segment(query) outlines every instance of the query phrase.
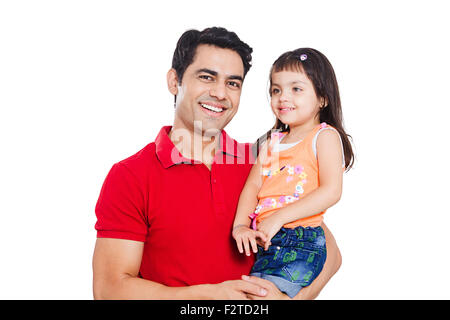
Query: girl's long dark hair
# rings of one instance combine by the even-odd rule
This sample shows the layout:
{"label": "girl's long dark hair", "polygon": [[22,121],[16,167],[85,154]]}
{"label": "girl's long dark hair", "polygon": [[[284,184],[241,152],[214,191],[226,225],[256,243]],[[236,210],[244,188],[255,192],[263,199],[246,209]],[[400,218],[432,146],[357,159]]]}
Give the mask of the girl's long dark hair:
{"label": "girl's long dark hair", "polygon": [[[345,161],[345,167],[347,171],[353,166],[354,160],[354,156],[352,146],[350,140],[351,136],[346,133],[344,129],[339,89],[333,67],[327,58],[320,51],[310,48],[301,48],[296,50],[287,52],[281,55],[273,64],[270,73],[270,81],[269,94],[272,86],[272,73],[287,70],[305,73],[312,83],[314,87],[317,98],[323,98],[327,103],[326,107],[320,109],[319,114],[320,123],[325,122],[334,127],[338,132],[341,138],[343,146]],[[258,139],[254,146],[255,153],[258,154],[259,149],[263,142],[269,138],[271,133],[275,131],[289,132],[289,127],[277,119],[274,127]]]}

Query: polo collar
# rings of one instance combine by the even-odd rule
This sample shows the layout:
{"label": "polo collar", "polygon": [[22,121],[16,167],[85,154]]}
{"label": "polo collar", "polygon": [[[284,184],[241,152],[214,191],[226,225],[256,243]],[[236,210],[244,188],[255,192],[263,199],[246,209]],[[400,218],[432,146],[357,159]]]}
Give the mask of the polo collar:
{"label": "polo collar", "polygon": [[[166,168],[179,164],[200,164],[201,162],[186,158],[181,154],[170,139],[168,134],[173,126],[163,126],[159,132],[155,140],[156,150],[156,154],[163,167]],[[219,143],[219,148],[216,154],[220,152],[235,157],[242,157],[245,155],[244,146],[233,139],[226,134],[225,130],[222,130]]]}
{"label": "polo collar", "polygon": [[245,156],[245,154],[244,145],[239,143],[229,136],[227,134],[224,129],[222,131],[219,144],[219,152],[222,152],[228,155],[240,158]]}

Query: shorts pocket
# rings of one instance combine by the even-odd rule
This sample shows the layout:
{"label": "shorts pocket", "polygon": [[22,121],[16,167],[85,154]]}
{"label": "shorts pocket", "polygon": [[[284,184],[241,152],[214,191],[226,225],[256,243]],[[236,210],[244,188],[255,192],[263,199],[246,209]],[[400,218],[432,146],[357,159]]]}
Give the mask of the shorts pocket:
{"label": "shorts pocket", "polygon": [[296,259],[293,261],[288,261],[283,267],[283,271],[286,275],[289,280],[302,286],[307,286],[318,276],[322,269],[326,258],[326,250],[310,250],[302,248],[300,249],[296,249]]}
{"label": "shorts pocket", "polygon": [[282,258],[284,249],[278,246],[271,245],[267,251],[264,251],[264,249],[258,246],[258,252],[256,256],[256,260],[254,264],[251,272],[263,272],[269,269],[280,268],[282,267],[280,257]]}

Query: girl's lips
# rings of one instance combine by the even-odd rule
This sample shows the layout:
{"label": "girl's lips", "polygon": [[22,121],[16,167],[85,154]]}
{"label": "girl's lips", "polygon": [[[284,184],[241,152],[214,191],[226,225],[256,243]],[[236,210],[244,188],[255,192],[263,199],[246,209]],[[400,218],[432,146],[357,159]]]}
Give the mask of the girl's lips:
{"label": "girl's lips", "polygon": [[280,113],[287,113],[296,109],[292,107],[281,107],[279,108],[278,108]]}

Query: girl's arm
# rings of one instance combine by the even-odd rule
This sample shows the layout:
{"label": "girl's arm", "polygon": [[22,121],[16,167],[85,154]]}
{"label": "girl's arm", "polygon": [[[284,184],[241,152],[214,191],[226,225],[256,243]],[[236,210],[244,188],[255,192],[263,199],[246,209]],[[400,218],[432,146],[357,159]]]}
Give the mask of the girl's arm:
{"label": "girl's arm", "polygon": [[314,215],[323,211],[332,206],[340,200],[342,189],[343,172],[342,163],[343,156],[339,134],[333,130],[324,130],[318,134],[317,143],[317,154],[319,170],[319,187],[301,199],[278,211],[277,218],[281,220],[284,224]]}
{"label": "girl's arm", "polygon": [[[341,143],[339,135],[335,130],[324,130],[318,134],[317,143],[317,154],[319,170],[319,187],[299,200],[277,211],[276,213],[265,219],[259,224],[258,229],[264,232],[270,240],[281,227],[282,225],[317,214],[327,209],[339,201],[341,196],[343,175],[342,161],[343,157]],[[270,241],[267,242],[266,249],[270,245]]]}
{"label": "girl's arm", "polygon": [[254,252],[257,252],[255,237],[258,237],[265,240],[265,236],[261,232],[252,230],[250,227],[251,220],[248,216],[253,213],[257,205],[258,201],[257,196],[262,184],[261,171],[262,164],[265,160],[267,143],[262,146],[256,162],[251,169],[250,172],[240,196],[234,221],[232,235],[236,239],[238,248],[241,253],[243,253],[243,245],[248,256],[250,254],[249,241]]}
{"label": "girl's arm", "polygon": [[250,220],[249,215],[254,212],[258,202],[257,196],[262,184],[262,180],[261,176],[262,166],[265,162],[267,158],[267,145],[269,144],[268,139],[261,147],[260,151],[255,163],[251,169],[243,189],[242,189],[239,200],[236,214],[233,226],[233,228],[241,224],[246,226],[250,226]]}

